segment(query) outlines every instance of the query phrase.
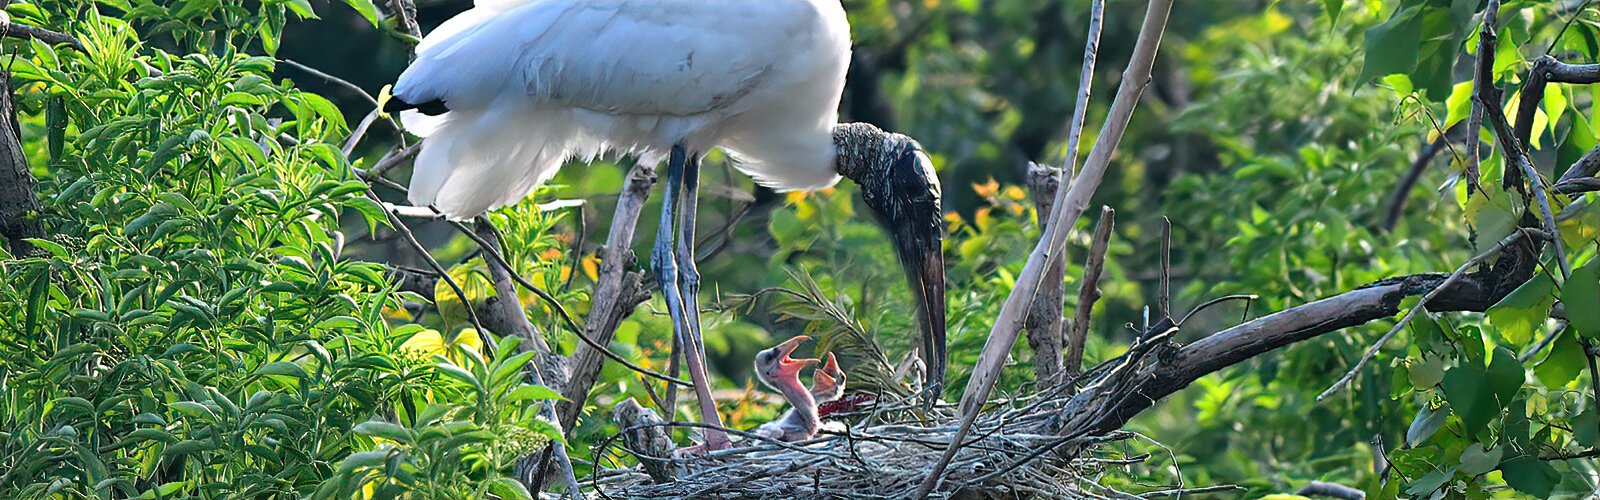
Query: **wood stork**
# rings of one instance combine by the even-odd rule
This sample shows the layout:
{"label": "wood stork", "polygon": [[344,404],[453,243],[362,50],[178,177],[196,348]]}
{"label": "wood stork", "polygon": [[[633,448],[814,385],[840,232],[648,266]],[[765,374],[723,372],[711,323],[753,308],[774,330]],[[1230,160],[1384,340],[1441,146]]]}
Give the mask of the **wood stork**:
{"label": "wood stork", "polygon": [[810,339],[805,336],[797,336],[778,345],[758,353],[754,362],[756,377],[766,386],[780,393],[792,407],[783,415],[758,427],[754,432],[760,435],[784,441],[798,441],[811,438],[822,428],[818,405],[839,399],[844,393],[845,375],[840,368],[834,355],[830,353],[813,374],[813,384],[809,390],[800,384],[799,373],[803,368],[820,364],[818,359],[794,359],[789,357],[801,343]]}
{"label": "wood stork", "polygon": [[[636,154],[649,164],[668,160],[663,212],[651,262],[673,321],[677,346],[683,349],[705,423],[720,424],[707,381],[696,299],[700,284],[693,249],[699,167],[703,153],[719,146],[759,184],[779,190],[813,190],[834,185],[843,175],[859,184],[864,201],[891,237],[916,299],[924,353],[934,394],[942,384],[945,353],[945,299],[939,183],[928,157],[916,141],[863,124],[835,124],[850,53],[849,27],[840,0],[477,0],[476,7],[449,20],[420,41],[415,59],[399,78],[384,111],[401,113],[407,129],[426,139],[416,161],[409,194],[412,204],[432,207],[453,218],[469,218],[521,199],[570,159],[589,160],[604,152]],[[722,448],[728,442],[721,432],[706,432],[708,449]]]}

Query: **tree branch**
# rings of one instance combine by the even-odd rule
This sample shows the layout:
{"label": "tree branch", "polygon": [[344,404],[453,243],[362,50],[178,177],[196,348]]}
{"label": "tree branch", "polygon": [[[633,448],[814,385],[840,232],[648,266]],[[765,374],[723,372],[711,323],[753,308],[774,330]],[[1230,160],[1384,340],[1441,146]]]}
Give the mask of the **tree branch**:
{"label": "tree branch", "polygon": [[71,35],[24,24],[11,22],[0,23],[0,36],[27,39],[36,39],[52,45],[66,45],[81,52],[83,47],[79,40]]}
{"label": "tree branch", "polygon": [[1118,380],[1097,384],[1102,390],[1084,392],[1071,408],[1053,417],[1048,427],[1053,432],[1107,432],[1118,429],[1137,414],[1203,376],[1297,342],[1397,315],[1402,299],[1409,296],[1434,295],[1428,303],[1430,312],[1484,311],[1531,277],[1540,263],[1537,245],[1508,245],[1490,269],[1464,274],[1452,282],[1443,274],[1422,274],[1386,279],[1358,289],[1268,315],[1222,331],[1186,346],[1167,344],[1153,355],[1158,362],[1143,363]]}
{"label": "tree branch", "polygon": [[[1063,323],[1065,286],[1064,275],[1067,256],[1063,255],[1052,261],[1043,278],[1042,287],[1030,304],[1024,324],[1028,341],[1034,353],[1034,363],[1035,380],[1043,384],[1053,380],[1062,372]],[[1028,186],[1035,201],[1038,221],[1042,233],[1047,233],[1055,195],[1062,182],[1062,170],[1031,163],[1029,171]],[[1076,365],[1067,364],[1065,370],[1074,371]]]}
{"label": "tree branch", "polygon": [[1101,295],[1098,285],[1104,266],[1110,240],[1115,224],[1115,211],[1109,207],[1102,207],[1101,218],[1097,223],[1095,232],[1084,268],[1084,277],[1080,283],[1078,301],[1070,333],[1067,339],[1068,352],[1065,362],[1067,373],[1074,374],[1081,372],[1084,352],[1093,307]]}
{"label": "tree branch", "polygon": [[[636,262],[631,249],[638,220],[656,178],[653,166],[640,163],[630,171],[614,212],[612,223],[602,254],[601,267],[589,314],[584,326],[589,338],[602,345],[609,345],[618,326],[640,304],[649,298],[649,290],[643,285],[642,274],[626,272]],[[573,371],[558,409],[559,421],[565,428],[572,428],[582,411],[604,361],[602,352],[585,344],[579,345],[574,355]]]}

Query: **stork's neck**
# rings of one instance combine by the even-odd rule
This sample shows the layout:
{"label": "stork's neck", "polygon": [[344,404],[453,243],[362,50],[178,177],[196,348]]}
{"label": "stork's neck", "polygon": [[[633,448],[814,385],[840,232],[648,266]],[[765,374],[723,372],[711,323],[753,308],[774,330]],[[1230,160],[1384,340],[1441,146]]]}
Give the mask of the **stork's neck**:
{"label": "stork's neck", "polygon": [[902,136],[886,132],[870,124],[862,123],[847,123],[834,126],[832,133],[835,150],[835,169],[841,175],[863,186],[870,185],[874,178],[878,178],[885,168],[899,151]]}
{"label": "stork's neck", "polygon": [[820,419],[818,415],[817,404],[808,390],[796,378],[792,382],[779,384],[779,389],[784,398],[792,406],[792,410],[782,417],[787,420],[786,424],[802,426],[809,431],[814,432],[820,425]]}

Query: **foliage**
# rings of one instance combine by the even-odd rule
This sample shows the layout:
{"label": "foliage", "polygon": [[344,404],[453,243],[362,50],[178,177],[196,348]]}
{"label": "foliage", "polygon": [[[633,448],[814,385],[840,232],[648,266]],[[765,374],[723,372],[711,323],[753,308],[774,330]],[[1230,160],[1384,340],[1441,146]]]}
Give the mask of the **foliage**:
{"label": "foliage", "polygon": [[[556,394],[523,381],[514,338],[487,348],[465,312],[495,295],[477,245],[441,223],[411,225],[462,288],[399,292],[381,262],[422,266],[394,231],[379,200],[400,200],[391,189],[369,189],[357,174],[391,147],[382,121],[347,155],[343,144],[372,105],[278,63],[296,57],[376,90],[403,61],[394,20],[370,0],[226,2],[198,0],[40,0],[8,4],[12,20],[72,33],[84,42],[84,52],[8,38],[3,44],[18,93],[24,142],[46,209],[42,253],[0,259],[0,497],[528,497],[508,475],[516,457],[563,438],[537,411]],[[1407,273],[1449,271],[1523,222],[1524,195],[1504,188],[1502,149],[1486,147],[1481,178],[1465,179],[1466,144],[1456,138],[1422,177],[1392,232],[1383,227],[1397,187],[1425,142],[1458,137],[1468,114],[1481,1],[1179,2],[1152,89],[1096,202],[1116,207],[1120,219],[1088,344],[1091,363],[1119,354],[1156,295],[1158,216],[1173,219],[1177,309],[1231,292],[1260,295],[1250,307],[1223,306],[1182,325],[1184,343],[1250,318]],[[1583,345],[1599,339],[1600,276],[1595,239],[1600,223],[1590,194],[1556,203],[1572,277],[1548,255],[1538,274],[1485,314],[1421,314],[1342,392],[1322,403],[1315,398],[1391,325],[1382,321],[1306,341],[1200,380],[1128,426],[1154,439],[1104,447],[1104,455],[1149,458],[1101,478],[1107,485],[1135,490],[1175,484],[1240,484],[1259,497],[1323,480],[1363,487],[1371,498],[1571,497],[1595,490],[1593,460],[1560,458],[1600,447],[1600,420]],[[1061,129],[1070,113],[1088,2],[848,1],[859,52],[844,113],[917,136],[933,155],[946,186],[951,395],[958,392],[1038,232],[1031,195],[1020,184],[1022,160],[1059,161]],[[913,344],[917,325],[888,240],[862,214],[852,184],[810,194],[761,192],[712,157],[701,214],[706,295],[705,337],[730,426],[750,428],[782,411],[759,395],[748,375],[753,353],[788,335],[809,334],[846,360],[852,389],[895,396],[910,389],[889,375]],[[556,307],[586,315],[612,199],[626,166],[603,162],[565,171],[533,200],[492,213],[516,273],[555,296],[555,304],[521,291],[516,301],[558,354],[577,348]],[[1513,112],[1531,60],[1547,52],[1571,63],[1600,59],[1600,8],[1556,2],[1514,2],[1502,7],[1495,75]],[[1600,88],[1556,83],[1546,90],[1533,124],[1534,162],[1553,179],[1598,142]],[[647,402],[660,385],[608,362],[568,440],[582,475],[598,464],[631,464],[627,454],[591,457],[592,445],[616,433],[604,410],[625,397]],[[665,371],[671,328],[657,301],[623,321],[611,348],[640,366]],[[1133,38],[1140,1],[1110,3],[1096,96],[1109,95]],[[1028,388],[1032,353],[1019,345],[998,386],[1003,393]],[[1067,312],[1075,309],[1086,230],[1069,249]],[[466,3],[424,3],[425,27]],[[332,46],[380,50],[354,65]],[[1489,129],[1464,133],[1493,144]],[[686,404],[662,413],[691,418]],[[1558,302],[1567,319],[1549,319]]]}

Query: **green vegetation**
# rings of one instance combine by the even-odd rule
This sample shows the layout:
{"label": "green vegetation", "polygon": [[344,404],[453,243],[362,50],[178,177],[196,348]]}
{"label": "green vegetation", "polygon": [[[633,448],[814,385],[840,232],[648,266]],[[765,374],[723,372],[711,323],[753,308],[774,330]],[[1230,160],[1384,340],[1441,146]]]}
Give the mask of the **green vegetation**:
{"label": "green vegetation", "polygon": [[[372,97],[403,65],[410,38],[387,1],[21,0],[6,4],[11,21],[73,35],[82,49],[13,35],[1,42],[44,229],[13,254],[0,245],[0,498],[529,498],[513,471],[519,458],[565,442],[578,476],[638,462],[621,450],[594,457],[595,447],[618,433],[609,410],[628,397],[650,406],[662,384],[609,360],[566,436],[542,411],[562,395],[523,376],[535,339],[568,356],[581,344],[562,315],[588,317],[611,213],[628,168],[619,160],[566,170],[532,199],[491,214],[514,272],[552,296],[497,297],[488,259],[473,241],[443,222],[391,218],[383,201],[401,203],[400,191],[362,176],[405,140],[385,118],[366,125],[372,98],[297,68],[303,64],[352,81]],[[1094,203],[1115,207],[1119,219],[1089,332],[1087,364],[1121,355],[1159,293],[1161,216],[1171,218],[1175,316],[1223,294],[1258,294],[1259,301],[1223,303],[1186,321],[1174,341],[1188,344],[1241,322],[1406,274],[1452,271],[1517,229],[1545,227],[1534,192],[1488,121],[1472,130],[1473,80],[1485,2],[1437,0],[1177,3],[1152,83]],[[1194,485],[1239,484],[1251,499],[1326,480],[1368,491],[1368,498],[1581,498],[1597,490],[1600,428],[1591,346],[1600,339],[1600,216],[1591,191],[1548,192],[1566,262],[1548,244],[1487,312],[1419,313],[1360,370],[1349,387],[1317,401],[1401,316],[1365,323],[1269,352],[1197,380],[1123,427],[1146,438],[1103,446],[1104,458],[1147,457],[1097,478],[1103,485],[1135,493]],[[842,118],[884,124],[920,139],[939,166],[947,204],[951,373],[946,399],[956,399],[1039,233],[1033,196],[1024,185],[1027,160],[1060,164],[1086,29],[1088,1],[847,0],[858,48]],[[706,343],[728,426],[746,430],[783,412],[749,377],[754,352],[802,332],[842,358],[857,392],[909,393],[889,375],[915,342],[916,319],[889,242],[865,217],[853,184],[807,195],[764,192],[712,156],[701,213]],[[1576,65],[1600,62],[1600,6],[1531,0],[1501,6],[1492,80],[1505,88],[1502,112],[1526,138],[1545,190],[1600,142],[1600,86],[1566,82],[1523,93],[1541,55]],[[1092,141],[1135,39],[1143,2],[1113,1],[1108,11],[1086,143]],[[657,297],[621,322],[610,349],[639,366],[666,372],[671,326]],[[477,328],[474,312],[513,299],[542,336],[526,340]],[[396,226],[406,224],[451,276],[425,288],[402,286],[395,273],[432,274]],[[1082,221],[1069,246],[1066,313],[1071,320],[1093,220]],[[1019,342],[996,393],[1034,390],[1031,349]],[[420,6],[425,31],[469,4],[458,0]],[[1414,161],[1431,149],[1417,183],[1401,191]],[[1482,142],[1479,177],[1468,178],[1473,146]],[[676,420],[694,416],[681,397]],[[384,175],[404,185],[405,166]]]}

